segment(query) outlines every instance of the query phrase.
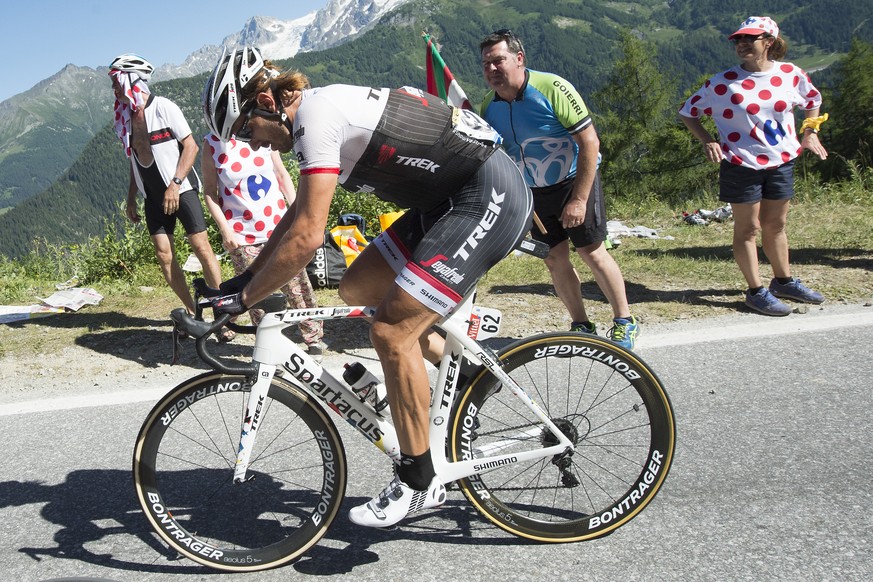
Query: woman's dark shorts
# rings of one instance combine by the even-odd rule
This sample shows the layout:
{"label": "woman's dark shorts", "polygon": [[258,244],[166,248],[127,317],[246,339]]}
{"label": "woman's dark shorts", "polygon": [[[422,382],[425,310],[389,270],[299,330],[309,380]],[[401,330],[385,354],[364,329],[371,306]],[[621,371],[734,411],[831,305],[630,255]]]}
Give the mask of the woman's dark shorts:
{"label": "woman's dark shorts", "polygon": [[758,170],[733,164],[724,160],[720,164],[719,181],[719,201],[730,203],[755,203],[760,202],[762,198],[769,200],[780,200],[791,199],[794,195],[794,160],[774,168],[762,170]]}

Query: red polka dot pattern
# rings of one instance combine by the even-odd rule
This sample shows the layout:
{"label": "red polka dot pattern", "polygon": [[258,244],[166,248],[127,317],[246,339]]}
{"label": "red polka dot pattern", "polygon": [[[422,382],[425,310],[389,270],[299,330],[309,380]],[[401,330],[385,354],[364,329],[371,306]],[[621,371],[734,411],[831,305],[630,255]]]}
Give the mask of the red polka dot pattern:
{"label": "red polka dot pattern", "polygon": [[794,108],[811,110],[821,107],[821,96],[805,72],[788,62],[778,63],[767,72],[748,72],[737,66],[712,77],[684,103],[679,113],[687,117],[698,118],[702,116],[712,117],[718,129],[726,159],[735,164],[740,164],[757,169],[771,168],[793,159],[801,148],[796,136]]}
{"label": "red polka dot pattern", "polygon": [[268,150],[252,150],[248,144],[234,140],[224,143],[214,136],[210,134],[207,140],[223,195],[219,201],[224,216],[240,244],[259,244],[266,241],[282,218],[287,206],[283,196],[278,188],[273,169],[272,153]]}

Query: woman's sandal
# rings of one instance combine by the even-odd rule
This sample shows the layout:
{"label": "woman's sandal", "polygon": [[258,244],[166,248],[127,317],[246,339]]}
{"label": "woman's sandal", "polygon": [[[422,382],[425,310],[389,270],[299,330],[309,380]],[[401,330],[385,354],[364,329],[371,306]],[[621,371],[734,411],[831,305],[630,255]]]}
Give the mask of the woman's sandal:
{"label": "woman's sandal", "polygon": [[216,339],[221,343],[228,343],[232,341],[236,337],[236,333],[227,327],[223,327],[223,328],[215,333]]}

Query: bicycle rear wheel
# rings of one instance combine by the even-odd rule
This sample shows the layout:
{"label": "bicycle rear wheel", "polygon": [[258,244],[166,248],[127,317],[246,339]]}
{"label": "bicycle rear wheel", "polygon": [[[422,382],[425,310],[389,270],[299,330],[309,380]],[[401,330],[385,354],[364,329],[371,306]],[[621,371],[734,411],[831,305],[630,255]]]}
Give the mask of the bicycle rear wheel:
{"label": "bicycle rear wheel", "polygon": [[258,433],[246,483],[233,484],[233,473],[250,387],[244,378],[208,373],[183,383],[170,392],[151,410],[137,438],[133,460],[133,472],[137,497],[153,528],[171,547],[187,557],[209,567],[233,571],[263,570],[293,561],[316,543],[324,534],[337,513],[345,492],[347,471],[345,453],[335,425],[311,396],[283,379],[274,377],[262,409]]}
{"label": "bicycle rear wheel", "polygon": [[[670,400],[655,373],[636,355],[598,336],[570,333],[550,333],[520,340],[499,352],[506,372],[532,397],[575,446],[575,451],[534,461],[510,463],[488,469],[458,482],[468,499],[490,521],[515,535],[545,542],[569,542],[586,540],[606,535],[635,517],[653,498],[664,482],[672,461],[675,442],[675,424]],[[461,392],[449,431],[453,460],[472,459],[557,444],[557,440],[519,399],[488,373],[482,373]]]}

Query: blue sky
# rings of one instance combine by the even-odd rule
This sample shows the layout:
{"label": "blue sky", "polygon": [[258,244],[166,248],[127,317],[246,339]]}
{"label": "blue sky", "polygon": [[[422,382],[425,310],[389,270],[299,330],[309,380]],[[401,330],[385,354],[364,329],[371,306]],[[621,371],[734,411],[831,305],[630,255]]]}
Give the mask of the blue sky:
{"label": "blue sky", "polygon": [[91,0],[18,0],[6,4],[2,11],[3,18],[2,53],[0,60],[0,101],[27,90],[40,81],[54,74],[70,63],[79,66],[95,67],[109,64],[116,55],[127,52],[139,53],[157,66],[169,63],[180,64],[191,53],[206,44],[218,44],[228,35],[240,31],[248,18],[257,15],[274,17],[285,20],[294,19],[326,6],[329,0],[239,0],[235,2],[224,0],[195,1],[191,0],[147,0],[143,2]]}

